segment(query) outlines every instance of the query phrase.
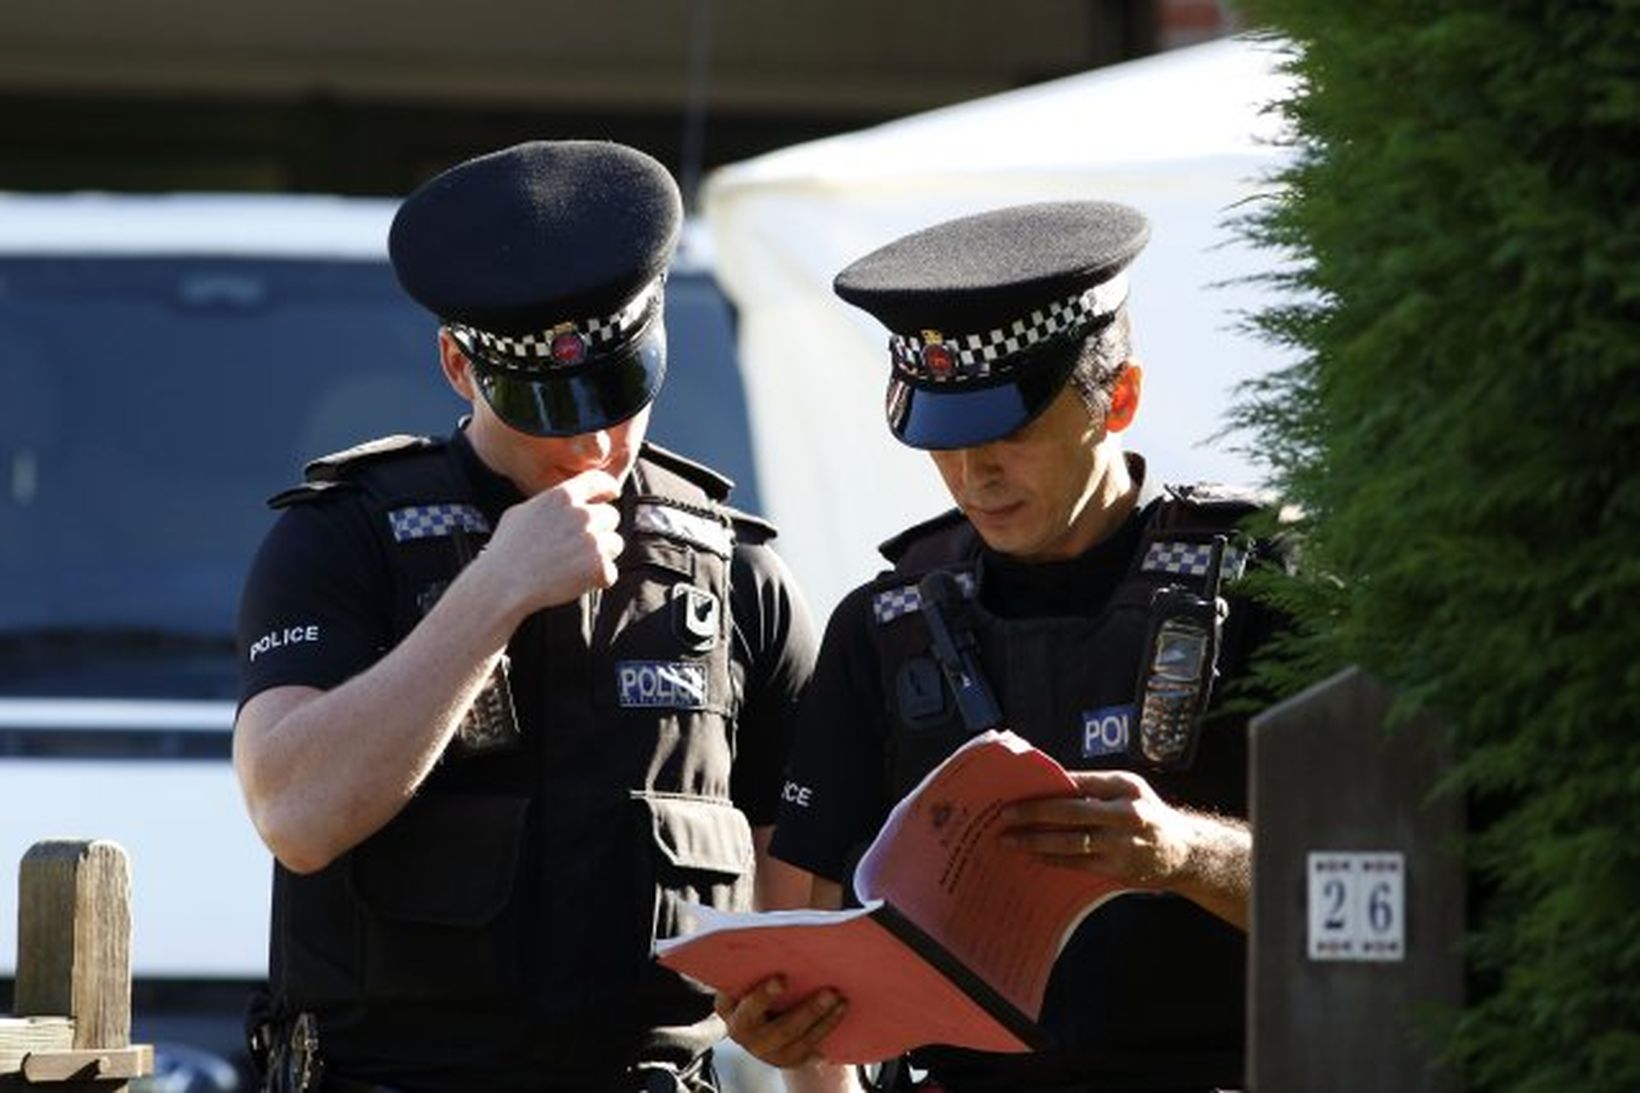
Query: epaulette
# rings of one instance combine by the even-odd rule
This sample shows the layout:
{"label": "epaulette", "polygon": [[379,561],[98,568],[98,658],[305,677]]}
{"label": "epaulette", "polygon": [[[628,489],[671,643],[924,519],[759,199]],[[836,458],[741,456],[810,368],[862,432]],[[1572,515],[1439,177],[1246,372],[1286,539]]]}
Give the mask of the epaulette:
{"label": "epaulette", "polygon": [[645,440],[640,450],[640,457],[676,474],[704,490],[712,500],[721,502],[727,499],[734,486],[733,480],[704,465]]}
{"label": "epaulette", "polygon": [[947,530],[961,523],[965,519],[959,509],[954,508],[939,515],[912,526],[880,544],[877,550],[892,564],[898,564],[905,553],[918,541],[927,537]]}
{"label": "epaulette", "polygon": [[778,529],[775,524],[761,517],[727,506],[723,506],[724,512],[734,524],[736,541],[758,546],[777,537]]}
{"label": "epaulette", "polygon": [[1201,577],[1208,571],[1211,554],[1210,538],[1217,534],[1229,536],[1223,562],[1226,581],[1238,580],[1251,560],[1278,556],[1277,546],[1246,522],[1256,513],[1276,513],[1279,509],[1279,497],[1274,491],[1208,482],[1164,486],[1164,495],[1153,524],[1154,531],[1141,564],[1142,571]]}
{"label": "epaulette", "polygon": [[1187,504],[1205,508],[1238,509],[1249,511],[1273,508],[1279,499],[1273,491],[1211,482],[1189,484],[1164,486],[1164,490],[1172,497]]}
{"label": "epaulette", "polygon": [[266,501],[270,508],[279,509],[298,503],[315,500],[337,490],[352,487],[345,472],[351,467],[388,456],[404,453],[431,450],[442,446],[445,442],[439,439],[405,434],[396,434],[372,440],[310,460],[304,467],[304,481],[300,484],[278,492]]}
{"label": "epaulette", "polygon": [[304,477],[309,483],[338,480],[344,468],[350,465],[412,450],[420,451],[442,446],[444,441],[436,438],[406,434],[393,434],[368,441],[340,451],[321,456],[309,461],[304,467]]}
{"label": "epaulette", "polygon": [[305,482],[296,486],[286,488],[269,497],[266,502],[269,507],[277,510],[302,502],[312,501],[335,492],[346,492],[353,488],[352,484],[344,481],[321,481],[319,482]]}

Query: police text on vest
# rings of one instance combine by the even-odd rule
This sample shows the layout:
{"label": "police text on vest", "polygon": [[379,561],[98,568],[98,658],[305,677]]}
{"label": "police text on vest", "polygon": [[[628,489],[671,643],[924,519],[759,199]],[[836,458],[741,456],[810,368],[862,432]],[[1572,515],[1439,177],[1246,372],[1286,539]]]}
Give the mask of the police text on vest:
{"label": "police text on vest", "polygon": [[703,665],[689,662],[623,661],[616,665],[619,706],[630,708],[706,709],[707,689],[706,673]]}
{"label": "police text on vest", "polygon": [[1083,715],[1081,754],[1084,759],[1123,754],[1127,751],[1131,721],[1134,709],[1133,705],[1120,705],[1085,711]]}

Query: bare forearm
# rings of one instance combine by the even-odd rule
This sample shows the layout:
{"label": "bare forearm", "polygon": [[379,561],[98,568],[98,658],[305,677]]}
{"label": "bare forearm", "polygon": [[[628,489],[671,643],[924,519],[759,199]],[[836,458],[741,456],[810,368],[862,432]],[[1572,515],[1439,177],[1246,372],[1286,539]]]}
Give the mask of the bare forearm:
{"label": "bare forearm", "polygon": [[810,874],[768,854],[768,848],[773,832],[773,825],[754,827],[753,834],[756,857],[756,882],[754,905],[760,911],[780,910],[809,907],[810,903]]}
{"label": "bare forearm", "polygon": [[1179,878],[1170,888],[1243,931],[1248,930],[1251,883],[1251,834],[1246,822],[1192,812],[1183,814],[1192,828],[1188,852]]}
{"label": "bare forearm", "polygon": [[278,858],[297,872],[320,868],[380,828],[400,810],[430,772],[497,661],[514,624],[481,578],[468,580],[465,572],[425,620],[376,665],[328,693],[286,687],[252,700],[242,712],[235,743],[235,760],[257,829]]}

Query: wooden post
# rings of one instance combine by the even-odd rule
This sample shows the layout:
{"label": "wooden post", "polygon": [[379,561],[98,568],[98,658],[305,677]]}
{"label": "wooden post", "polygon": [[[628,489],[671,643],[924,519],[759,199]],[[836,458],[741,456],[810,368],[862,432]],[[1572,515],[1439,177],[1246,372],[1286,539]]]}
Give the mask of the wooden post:
{"label": "wooden post", "polygon": [[36,843],[23,857],[19,878],[18,955],[13,1004],[16,1019],[0,1020],[0,1090],[25,1089],[48,1084],[59,1093],[117,1093],[127,1088],[126,1079],[152,1072],[152,1048],[131,1045],[130,869],[126,852],[115,843],[97,840],[53,840]]}
{"label": "wooden post", "polygon": [[1433,1066],[1435,1051],[1419,1021],[1432,1008],[1462,1005],[1464,874],[1457,852],[1464,825],[1461,801],[1431,792],[1447,766],[1440,725],[1425,717],[1385,725],[1395,697],[1383,684],[1352,668],[1252,719],[1251,810],[1254,839],[1254,885],[1249,960],[1249,1089],[1254,1093],[1432,1093],[1458,1088],[1456,1077]]}
{"label": "wooden post", "polygon": [[19,955],[13,1011],[19,1016],[71,1015],[75,1020],[74,1048],[126,1046],[130,1039],[130,885],[128,857],[122,847],[109,841],[53,840],[36,843],[23,857],[20,874]]}

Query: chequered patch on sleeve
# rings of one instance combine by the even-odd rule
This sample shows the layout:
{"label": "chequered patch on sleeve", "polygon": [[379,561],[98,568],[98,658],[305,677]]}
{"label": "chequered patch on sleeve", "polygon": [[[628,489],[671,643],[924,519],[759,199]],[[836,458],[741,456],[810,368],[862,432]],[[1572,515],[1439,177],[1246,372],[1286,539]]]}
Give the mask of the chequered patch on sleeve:
{"label": "chequered patch on sleeve", "polygon": [[388,517],[394,539],[398,542],[451,536],[458,527],[467,532],[486,534],[491,530],[489,522],[481,512],[471,505],[460,503],[436,503],[432,504],[406,506],[389,512]]}
{"label": "chequered patch on sleeve", "polygon": [[734,540],[732,529],[725,524],[705,516],[663,504],[643,502],[636,506],[634,516],[634,529],[682,540],[725,557],[732,555]]}
{"label": "chequered patch on sleeve", "polygon": [[[916,583],[880,591],[874,595],[872,605],[874,618],[879,625],[886,624],[905,615],[921,610],[920,594]],[[976,594],[976,584],[974,574],[969,571],[960,571],[953,574],[964,595],[970,599]]]}
{"label": "chequered patch on sleeve", "polygon": [[[1212,557],[1212,543],[1157,540],[1149,545],[1141,567],[1144,572],[1158,572],[1186,576],[1205,576]],[[1246,560],[1246,552],[1238,546],[1226,546],[1223,562],[1223,577],[1226,581],[1235,580],[1241,576]]]}

